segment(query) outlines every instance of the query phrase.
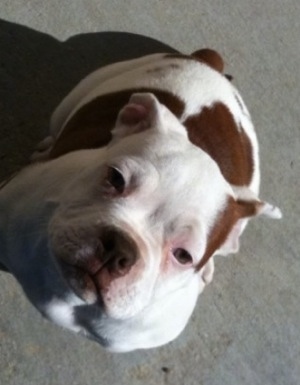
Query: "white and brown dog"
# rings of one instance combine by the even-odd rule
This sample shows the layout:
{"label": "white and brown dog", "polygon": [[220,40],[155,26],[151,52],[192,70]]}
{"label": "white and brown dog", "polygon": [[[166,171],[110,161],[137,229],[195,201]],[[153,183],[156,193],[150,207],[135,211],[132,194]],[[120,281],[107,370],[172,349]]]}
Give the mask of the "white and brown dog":
{"label": "white and brown dog", "polygon": [[189,56],[178,54],[156,54],[104,67],[84,79],[63,101],[53,114],[50,135],[40,146],[40,151],[34,154],[35,162],[5,184],[0,191],[0,248],[1,262],[18,280],[31,302],[48,318],[58,324],[94,339],[110,350],[119,352],[162,345],[174,339],[184,329],[194,308],[199,294],[212,279],[214,268],[213,255],[224,255],[238,251],[240,236],[250,218],[262,214],[276,218],[281,216],[280,210],[260,200],[258,194],[260,178],[257,140],[249,114],[238,92],[223,73],[223,61],[219,54],[209,49],[203,49]]}

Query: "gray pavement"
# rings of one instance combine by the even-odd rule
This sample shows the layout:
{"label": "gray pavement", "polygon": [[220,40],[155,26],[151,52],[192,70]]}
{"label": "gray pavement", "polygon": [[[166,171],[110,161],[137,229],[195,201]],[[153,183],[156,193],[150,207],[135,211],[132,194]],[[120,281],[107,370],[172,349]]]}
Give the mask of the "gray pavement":
{"label": "gray pavement", "polygon": [[27,301],[15,280],[7,274],[0,272],[0,385],[85,385],[96,384],[117,385],[162,384],[181,385],[300,385],[300,249],[299,245],[300,139],[300,43],[300,4],[298,0],[231,1],[127,0],[85,0],[2,0],[0,6],[0,178],[5,177],[26,163],[34,146],[45,134],[50,113],[72,86],[87,73],[104,64],[149,53],[175,49],[188,53],[199,48],[208,46],[222,53],[226,63],[226,71],[232,74],[253,116],[260,142],[262,165],[262,197],[279,205],[285,215],[281,221],[258,219],[252,222],[243,236],[241,251],[235,256],[217,259],[214,281],[201,297],[189,326],[176,341],[162,348],[119,355],[107,353],[98,345],[65,331],[43,319]]}

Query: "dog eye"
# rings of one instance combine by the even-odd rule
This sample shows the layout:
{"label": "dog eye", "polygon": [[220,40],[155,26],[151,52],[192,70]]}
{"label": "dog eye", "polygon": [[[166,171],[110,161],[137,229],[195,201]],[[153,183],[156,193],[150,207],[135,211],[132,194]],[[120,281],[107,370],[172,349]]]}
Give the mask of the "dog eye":
{"label": "dog eye", "polygon": [[184,249],[180,248],[173,250],[173,254],[176,259],[179,263],[183,265],[192,264],[193,260],[192,256]]}
{"label": "dog eye", "polygon": [[106,181],[108,182],[109,186],[114,188],[115,192],[119,193],[117,194],[121,194],[124,192],[125,188],[125,180],[121,172],[117,169],[113,167],[109,167],[107,171]]}

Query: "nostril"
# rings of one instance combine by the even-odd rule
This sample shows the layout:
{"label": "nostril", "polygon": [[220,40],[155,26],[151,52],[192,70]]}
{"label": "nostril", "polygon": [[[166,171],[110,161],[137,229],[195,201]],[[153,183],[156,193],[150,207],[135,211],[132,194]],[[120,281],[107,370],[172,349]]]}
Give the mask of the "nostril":
{"label": "nostril", "polygon": [[113,258],[112,265],[112,272],[117,274],[120,275],[124,275],[129,272],[130,269],[133,265],[135,261],[135,258],[128,255],[121,255],[123,254],[116,256]]}
{"label": "nostril", "polygon": [[121,257],[117,259],[116,263],[116,267],[122,270],[123,269],[128,268],[126,267],[130,266],[129,259],[125,257]]}
{"label": "nostril", "polygon": [[101,242],[103,249],[103,259],[105,259],[105,264],[111,274],[115,276],[122,276],[128,273],[130,269],[135,263],[137,259],[138,253],[136,246],[132,240],[125,234],[120,231],[114,229],[108,228],[102,234]]}

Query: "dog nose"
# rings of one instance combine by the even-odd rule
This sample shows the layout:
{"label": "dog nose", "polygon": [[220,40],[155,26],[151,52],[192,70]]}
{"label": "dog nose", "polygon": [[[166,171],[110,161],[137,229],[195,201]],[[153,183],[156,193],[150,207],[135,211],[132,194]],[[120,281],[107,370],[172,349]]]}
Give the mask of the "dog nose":
{"label": "dog nose", "polygon": [[107,268],[110,274],[116,277],[122,276],[128,273],[131,268],[136,262],[138,258],[138,251],[134,241],[126,234],[119,230],[111,229],[107,229],[104,233],[101,240],[103,247],[104,258],[107,262],[106,263]]}

